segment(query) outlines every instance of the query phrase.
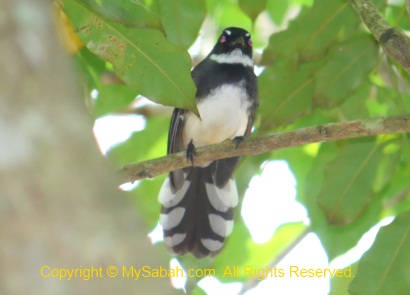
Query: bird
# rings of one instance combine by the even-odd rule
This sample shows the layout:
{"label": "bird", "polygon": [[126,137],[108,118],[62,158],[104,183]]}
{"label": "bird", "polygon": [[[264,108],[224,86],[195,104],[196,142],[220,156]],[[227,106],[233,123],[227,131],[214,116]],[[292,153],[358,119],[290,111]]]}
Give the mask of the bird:
{"label": "bird", "polygon": [[191,160],[193,166],[170,172],[157,195],[161,206],[159,221],[163,229],[165,247],[173,255],[193,254],[196,258],[215,257],[222,250],[226,238],[233,230],[233,209],[238,203],[238,194],[233,176],[234,170],[240,158],[234,157],[213,161],[198,166],[194,165],[195,148],[218,143],[231,138],[237,146],[251,132],[258,103],[258,95],[257,78],[254,72],[254,62],[252,56],[252,40],[249,32],[241,28],[230,27],[223,30],[211,52],[190,72],[196,87],[196,100],[200,118],[192,112],[178,107],[174,109],[169,127],[167,153],[170,154],[186,150],[187,160]]}

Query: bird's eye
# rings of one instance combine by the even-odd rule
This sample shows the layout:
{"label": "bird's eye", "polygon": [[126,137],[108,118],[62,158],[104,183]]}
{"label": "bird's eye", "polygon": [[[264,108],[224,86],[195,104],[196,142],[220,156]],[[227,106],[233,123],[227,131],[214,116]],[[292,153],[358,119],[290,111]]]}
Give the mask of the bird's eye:
{"label": "bird's eye", "polygon": [[225,43],[226,41],[226,36],[224,35],[222,35],[220,39],[220,43]]}
{"label": "bird's eye", "polygon": [[248,44],[251,48],[252,47],[252,43],[253,44],[251,39],[248,40]]}

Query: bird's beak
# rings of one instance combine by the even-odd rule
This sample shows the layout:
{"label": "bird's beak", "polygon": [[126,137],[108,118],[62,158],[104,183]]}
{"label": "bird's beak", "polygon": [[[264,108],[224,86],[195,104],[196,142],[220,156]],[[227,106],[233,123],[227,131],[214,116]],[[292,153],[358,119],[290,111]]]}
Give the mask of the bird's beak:
{"label": "bird's beak", "polygon": [[231,42],[232,47],[233,46],[237,46],[239,45],[241,47],[245,47],[245,41],[243,36],[240,36],[236,38]]}

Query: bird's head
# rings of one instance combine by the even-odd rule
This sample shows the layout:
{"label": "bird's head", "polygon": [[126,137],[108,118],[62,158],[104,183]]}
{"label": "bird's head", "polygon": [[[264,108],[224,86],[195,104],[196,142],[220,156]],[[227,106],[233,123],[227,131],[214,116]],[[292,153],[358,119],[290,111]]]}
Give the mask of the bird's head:
{"label": "bird's head", "polygon": [[211,53],[216,55],[223,54],[228,54],[238,49],[245,55],[252,57],[252,43],[251,36],[249,32],[241,28],[234,27],[230,27],[225,29],[220,36],[217,43]]}

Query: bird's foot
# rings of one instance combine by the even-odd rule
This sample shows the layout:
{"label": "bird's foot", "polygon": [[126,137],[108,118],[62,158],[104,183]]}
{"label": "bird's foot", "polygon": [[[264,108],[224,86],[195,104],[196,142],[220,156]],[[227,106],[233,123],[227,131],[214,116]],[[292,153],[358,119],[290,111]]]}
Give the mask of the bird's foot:
{"label": "bird's foot", "polygon": [[233,140],[234,146],[235,144],[235,149],[238,148],[239,144],[243,142],[244,140],[244,136],[236,136]]}
{"label": "bird's foot", "polygon": [[189,160],[192,164],[193,167],[194,165],[194,158],[196,155],[195,144],[194,146],[193,141],[192,138],[187,147],[186,154],[187,163]]}

